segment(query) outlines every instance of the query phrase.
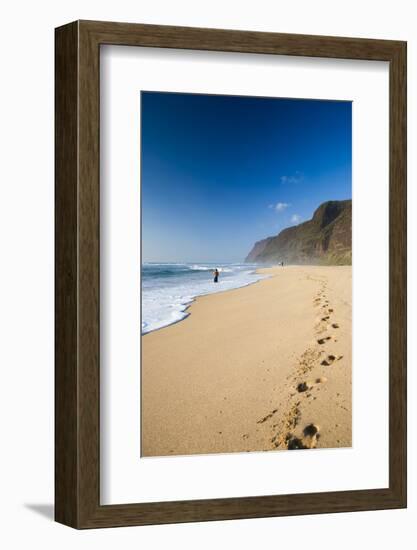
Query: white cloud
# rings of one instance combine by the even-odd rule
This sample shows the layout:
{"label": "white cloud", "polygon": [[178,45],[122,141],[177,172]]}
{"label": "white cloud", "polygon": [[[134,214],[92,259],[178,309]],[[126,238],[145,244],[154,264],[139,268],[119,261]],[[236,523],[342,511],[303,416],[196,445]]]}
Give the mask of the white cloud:
{"label": "white cloud", "polygon": [[300,171],[296,171],[295,174],[291,175],[282,175],[280,178],[281,183],[287,184],[294,184],[299,183],[304,179],[304,175]]}
{"label": "white cloud", "polygon": [[290,205],[289,203],[281,202],[277,202],[279,203],[269,205],[269,208],[273,208],[274,210],[278,212],[282,212],[287,209]]}
{"label": "white cloud", "polygon": [[292,215],[291,219],[291,223],[296,224],[298,224],[301,220],[301,216],[297,214],[293,214],[295,215]]}

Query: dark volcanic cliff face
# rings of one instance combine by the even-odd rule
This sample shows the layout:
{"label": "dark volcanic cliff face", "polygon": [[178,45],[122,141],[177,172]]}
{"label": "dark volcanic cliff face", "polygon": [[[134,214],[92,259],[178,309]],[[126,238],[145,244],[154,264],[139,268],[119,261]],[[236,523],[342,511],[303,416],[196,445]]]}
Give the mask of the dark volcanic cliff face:
{"label": "dark volcanic cliff face", "polygon": [[292,264],[313,264],[344,265],[351,264],[352,258],[352,203],[350,199],[343,201],[331,201],[321,204],[314,213],[312,219],[296,226],[285,229],[276,236],[267,238],[255,244],[245,261],[261,263],[271,263],[283,261]]}

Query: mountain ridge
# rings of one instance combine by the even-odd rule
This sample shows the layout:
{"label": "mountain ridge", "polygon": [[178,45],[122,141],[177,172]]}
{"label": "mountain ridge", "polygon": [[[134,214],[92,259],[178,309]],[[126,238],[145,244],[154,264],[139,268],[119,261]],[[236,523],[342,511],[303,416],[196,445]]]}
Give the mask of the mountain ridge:
{"label": "mountain ridge", "polygon": [[339,201],[328,201],[321,204],[315,211],[311,219],[300,224],[283,229],[278,235],[269,237],[256,242],[247,256],[244,262],[266,263],[283,262],[299,265],[307,264],[314,265],[351,265],[352,261],[352,200],[348,199]]}

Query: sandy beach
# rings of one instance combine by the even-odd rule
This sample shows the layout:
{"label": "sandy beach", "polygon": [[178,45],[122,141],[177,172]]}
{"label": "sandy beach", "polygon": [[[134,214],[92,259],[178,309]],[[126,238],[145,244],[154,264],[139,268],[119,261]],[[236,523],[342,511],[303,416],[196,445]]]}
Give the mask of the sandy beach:
{"label": "sandy beach", "polygon": [[288,266],[260,270],[271,276],[247,287],[200,297],[189,308],[190,315],[183,321],[143,336],[141,377],[142,415],[141,421],[142,437],[141,456],[156,456],[343,447],[351,447],[351,266]]}

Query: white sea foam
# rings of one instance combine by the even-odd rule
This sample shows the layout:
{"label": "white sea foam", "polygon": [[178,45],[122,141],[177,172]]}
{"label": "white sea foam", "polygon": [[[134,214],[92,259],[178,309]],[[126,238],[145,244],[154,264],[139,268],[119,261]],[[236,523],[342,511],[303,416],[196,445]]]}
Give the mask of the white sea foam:
{"label": "white sea foam", "polygon": [[[188,316],[187,308],[197,296],[220,292],[249,285],[265,277],[255,273],[256,266],[244,264],[193,264],[167,263],[151,264],[143,264],[142,271],[142,333],[144,334],[161,328],[179,321]],[[211,273],[216,268],[220,271],[219,283],[213,283],[213,277]]]}
{"label": "white sea foam", "polygon": [[[189,266],[189,269],[197,271],[213,271],[216,266],[207,266],[195,264]],[[234,270],[228,267],[217,267],[218,271],[221,272],[228,273],[232,273],[233,271]]]}

